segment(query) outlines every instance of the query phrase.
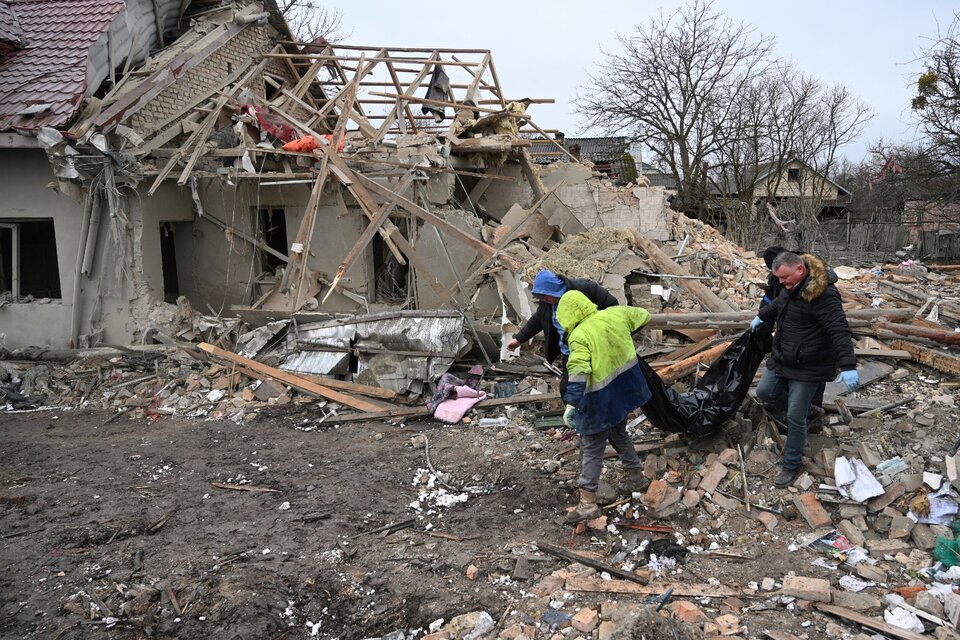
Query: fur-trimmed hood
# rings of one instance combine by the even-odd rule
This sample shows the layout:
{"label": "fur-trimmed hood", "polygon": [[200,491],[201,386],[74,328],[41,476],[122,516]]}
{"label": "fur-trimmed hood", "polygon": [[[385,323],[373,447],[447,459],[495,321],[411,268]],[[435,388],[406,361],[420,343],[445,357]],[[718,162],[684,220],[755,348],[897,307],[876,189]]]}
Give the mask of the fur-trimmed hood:
{"label": "fur-trimmed hood", "polygon": [[819,258],[811,254],[802,254],[801,256],[808,272],[808,275],[803,285],[801,293],[801,298],[806,302],[811,302],[822,295],[829,285],[836,282],[838,278],[834,272]]}

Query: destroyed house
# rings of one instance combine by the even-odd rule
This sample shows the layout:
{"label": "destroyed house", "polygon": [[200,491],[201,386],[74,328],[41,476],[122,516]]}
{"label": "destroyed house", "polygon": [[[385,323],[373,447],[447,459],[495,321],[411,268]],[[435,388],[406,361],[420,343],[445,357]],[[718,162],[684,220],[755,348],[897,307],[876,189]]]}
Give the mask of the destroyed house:
{"label": "destroyed house", "polygon": [[227,3],[131,0],[124,2],[5,0],[0,3],[0,273],[0,329],[5,347],[77,347],[144,342],[197,314],[241,318],[254,327],[304,314],[308,321],[326,321],[333,315],[443,309],[484,322],[499,322],[505,309],[516,319],[529,312],[529,295],[518,279],[539,254],[566,235],[602,225],[632,230],[660,240],[671,237],[662,189],[617,189],[572,159],[541,168],[530,159],[528,132],[542,132],[526,110],[545,100],[515,101],[500,87],[491,51],[423,49],[395,51],[373,46],[296,43],[272,1]]}

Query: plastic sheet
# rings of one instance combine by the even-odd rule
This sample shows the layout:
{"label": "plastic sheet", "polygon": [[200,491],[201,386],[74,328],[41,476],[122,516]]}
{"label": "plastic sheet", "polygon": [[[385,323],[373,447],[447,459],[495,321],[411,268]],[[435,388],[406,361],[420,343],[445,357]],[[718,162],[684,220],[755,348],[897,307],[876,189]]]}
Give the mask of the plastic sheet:
{"label": "plastic sheet", "polygon": [[651,398],[641,409],[652,425],[666,432],[681,433],[699,437],[708,435],[718,430],[737,410],[745,398],[758,368],[772,344],[770,329],[761,326],[754,332],[746,331],[731,345],[690,390],[682,393],[666,386],[654,370],[640,358],[639,363],[652,394]]}

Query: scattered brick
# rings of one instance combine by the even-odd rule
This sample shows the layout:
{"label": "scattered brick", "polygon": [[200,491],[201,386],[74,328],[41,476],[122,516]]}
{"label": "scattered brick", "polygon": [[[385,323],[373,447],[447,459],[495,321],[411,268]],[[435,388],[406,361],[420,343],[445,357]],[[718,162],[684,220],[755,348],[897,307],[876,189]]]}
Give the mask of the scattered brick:
{"label": "scattered brick", "polygon": [[829,580],[816,578],[792,575],[787,575],[783,581],[783,586],[781,590],[784,594],[806,600],[827,603],[831,603],[831,589]]}
{"label": "scattered brick", "polygon": [[699,488],[708,493],[714,493],[720,481],[727,475],[728,471],[727,467],[717,460],[711,465],[702,479],[700,483]]}
{"label": "scattered brick", "polygon": [[572,627],[582,632],[587,633],[591,632],[599,625],[599,617],[597,611],[588,607],[584,607],[574,615],[571,621]]}
{"label": "scattered brick", "polygon": [[812,491],[794,496],[794,504],[799,512],[811,528],[815,529],[832,525],[832,520]]}

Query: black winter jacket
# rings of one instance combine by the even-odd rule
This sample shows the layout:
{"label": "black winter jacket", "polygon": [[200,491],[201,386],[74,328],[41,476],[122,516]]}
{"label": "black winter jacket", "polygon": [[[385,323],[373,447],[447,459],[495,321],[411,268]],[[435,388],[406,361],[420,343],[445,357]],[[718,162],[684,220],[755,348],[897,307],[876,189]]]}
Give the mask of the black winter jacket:
{"label": "black winter jacket", "polygon": [[[547,361],[552,363],[561,353],[559,333],[553,323],[553,305],[541,301],[533,315],[514,336],[521,343],[527,342],[540,332],[544,331],[545,351],[545,357]],[[619,305],[615,297],[600,285],[590,280],[559,276],[565,283],[568,291],[573,290],[579,291],[588,297],[600,310]]]}
{"label": "black winter jacket", "polygon": [[854,370],[856,365],[851,333],[842,306],[840,294],[835,285],[837,278],[818,257],[804,253],[802,257],[808,271],[808,276],[791,291],[783,289],[771,303],[761,308],[758,315],[765,322],[777,321],[772,353],[766,366],[784,378],[810,382],[830,381],[834,379],[838,370]]}

